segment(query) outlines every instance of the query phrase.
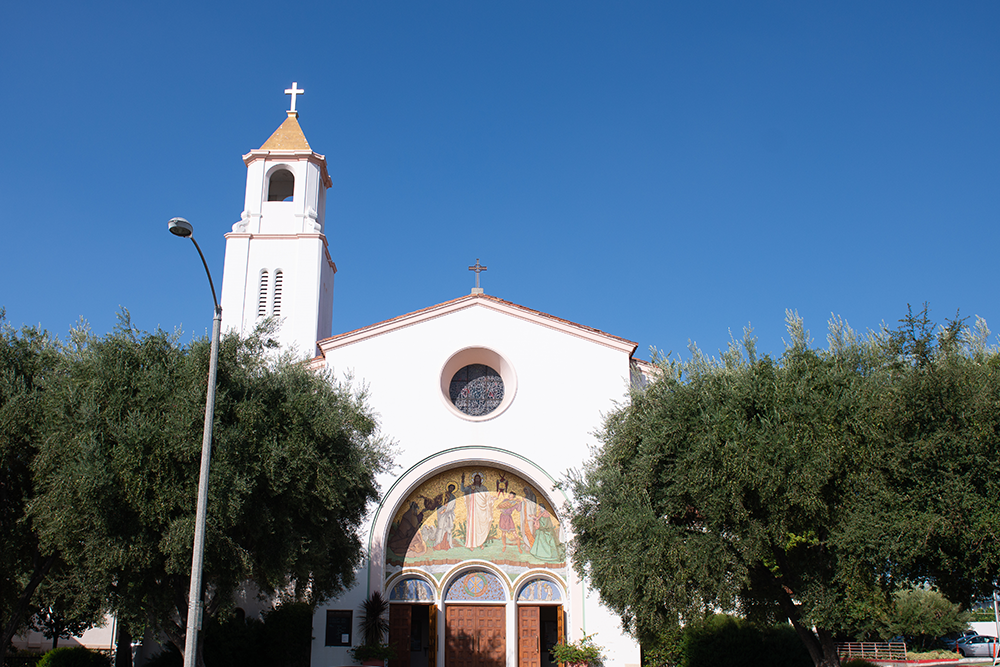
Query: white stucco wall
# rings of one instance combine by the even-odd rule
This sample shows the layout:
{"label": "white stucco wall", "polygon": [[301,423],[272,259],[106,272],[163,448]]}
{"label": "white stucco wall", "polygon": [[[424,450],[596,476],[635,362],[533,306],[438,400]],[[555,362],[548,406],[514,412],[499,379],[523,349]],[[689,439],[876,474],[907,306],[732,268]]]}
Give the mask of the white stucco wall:
{"label": "white stucco wall", "polygon": [[[247,180],[244,210],[227,239],[222,288],[223,329],[248,333],[258,324],[258,299],[261,269],[268,272],[268,292],[265,316],[274,315],[274,279],[279,270],[283,279],[279,318],[282,323],[276,337],[284,349],[294,349],[306,357],[315,354],[315,341],[328,337],[331,333],[334,274],[336,270],[328,251],[324,228],[326,184],[323,175],[326,161],[312,151],[254,151],[247,155]],[[295,179],[293,198],[288,201],[267,201],[269,178],[280,169],[292,173]]]}
{"label": "white stucco wall", "polygon": [[[58,641],[58,647],[82,646],[94,650],[101,650],[106,651],[114,649],[117,629],[116,620],[110,616],[106,616],[103,623],[88,630],[79,636]],[[12,644],[17,650],[44,653],[52,648],[52,640],[44,637],[40,631],[28,630],[12,639]]]}
{"label": "white stucco wall", "polygon": [[[629,369],[627,353],[483,307],[474,306],[329,351],[326,364],[338,378],[350,374],[368,385],[371,403],[379,412],[383,429],[401,444],[398,462],[404,470],[431,453],[450,446],[478,444],[496,446],[529,454],[536,464],[558,476],[565,469],[582,461],[595,441],[592,433],[601,426],[602,415],[626,397]],[[513,366],[517,376],[517,393],[507,411],[488,421],[474,422],[455,417],[439,387],[442,367],[455,352],[467,347],[484,347],[498,352]]]}
{"label": "white stucco wall", "polygon": [[[469,459],[494,462],[532,480],[551,499],[560,518],[564,494],[554,486],[569,468],[580,466],[595,443],[594,432],[601,427],[602,417],[626,397],[631,349],[625,341],[579,330],[553,319],[554,326],[546,326],[543,319],[488,300],[471,298],[464,308],[407,319],[323,344],[327,365],[339,379],[349,375],[368,387],[371,404],[379,414],[383,432],[397,441],[399,469],[380,480],[387,497],[370,536],[380,563],[360,574],[357,588],[319,610],[314,618],[313,667],[350,664],[346,650],[324,646],[325,609],[357,609],[371,586],[383,580],[380,541],[396,508],[416,480],[441,467]],[[471,421],[456,415],[441,389],[442,369],[453,354],[468,347],[492,349],[508,362],[516,375],[516,395],[501,415],[482,421]],[[567,632],[573,640],[596,632],[596,642],[604,647],[608,665],[631,665],[639,663],[638,646],[621,632],[619,619],[598,603],[597,592],[589,590],[571,574]],[[512,613],[508,614],[508,665],[516,665],[516,635]],[[444,650],[438,650],[439,665],[443,665]],[[407,483],[396,483],[400,475],[407,475]],[[560,521],[563,531],[568,531],[568,522]]]}

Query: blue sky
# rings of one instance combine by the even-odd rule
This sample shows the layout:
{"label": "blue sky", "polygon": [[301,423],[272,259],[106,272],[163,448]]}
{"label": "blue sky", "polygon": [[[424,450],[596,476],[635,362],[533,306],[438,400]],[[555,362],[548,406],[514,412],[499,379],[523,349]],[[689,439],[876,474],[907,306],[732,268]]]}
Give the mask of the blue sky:
{"label": "blue sky", "polygon": [[0,256],[6,275],[0,301],[13,325],[38,323],[61,336],[82,316],[98,334],[110,330],[122,305],[141,328],[182,328],[187,337],[207,332],[213,308],[197,252],[165,229],[173,215],[190,219],[220,288],[225,234],[241,215],[246,173],[240,156],[261,145],[284,118],[292,80],[307,92],[298,100],[301,125],[314,150],[326,155],[334,185],[328,196],[326,231],[337,267],[333,332],[345,331],[467,294],[475,278],[466,268],[481,258],[486,293],[637,341],[644,359],[650,346],[686,355],[689,339],[713,354],[751,323],[765,352],[781,353],[785,309],[797,309],[820,344],[832,312],[862,331],[900,318],[910,303],[930,302],[933,317],[982,316],[1000,333],[996,256],[1000,228],[1000,2],[856,2],[719,3],[514,1],[506,2],[329,2],[13,3],[5,8],[0,53],[6,157],[0,180],[5,230]]}

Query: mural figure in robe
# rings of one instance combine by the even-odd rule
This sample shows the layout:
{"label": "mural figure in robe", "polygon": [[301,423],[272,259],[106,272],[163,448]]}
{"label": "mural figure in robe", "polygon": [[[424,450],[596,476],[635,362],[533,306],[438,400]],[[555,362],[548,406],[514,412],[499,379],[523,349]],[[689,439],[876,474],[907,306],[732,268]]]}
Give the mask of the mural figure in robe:
{"label": "mural figure in robe", "polygon": [[534,541],[530,554],[543,561],[550,562],[560,562],[563,558],[563,550],[558,540],[557,531],[551,515],[543,505],[538,505],[538,514],[533,520],[535,527],[535,534]]}
{"label": "mural figure in robe", "polygon": [[493,517],[493,498],[488,489],[483,483],[482,475],[475,473],[470,487],[465,485],[465,473],[462,473],[460,485],[463,493],[467,511],[467,516],[465,534],[465,546],[470,549],[485,547],[485,543],[489,535]]}
{"label": "mural figure in robe", "polygon": [[447,490],[443,498],[443,504],[437,508],[437,524],[433,539],[434,539],[434,549],[439,551],[451,549],[453,545],[452,542],[452,532],[454,528],[455,518],[455,503],[456,497],[454,493],[456,489],[455,484],[448,484]]}
{"label": "mural figure in robe", "polygon": [[530,550],[533,544],[534,538],[534,519],[537,514],[537,497],[530,487],[524,485],[523,494],[522,507],[520,511],[520,523],[522,538],[522,545],[525,550]]}
{"label": "mural figure in robe", "polygon": [[503,547],[500,552],[505,552],[508,544],[508,539],[513,544],[517,546],[519,552],[523,552],[520,539],[513,516],[514,511],[522,509],[522,504],[516,497],[515,492],[511,491],[507,498],[503,499],[496,507],[500,510],[499,525]]}

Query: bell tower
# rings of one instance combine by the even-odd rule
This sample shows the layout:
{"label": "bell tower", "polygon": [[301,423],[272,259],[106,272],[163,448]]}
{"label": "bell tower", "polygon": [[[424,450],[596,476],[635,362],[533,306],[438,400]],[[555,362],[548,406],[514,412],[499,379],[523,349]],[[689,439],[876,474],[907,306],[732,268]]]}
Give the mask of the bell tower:
{"label": "bell tower", "polygon": [[285,92],[291,96],[291,104],[284,121],[261,147],[242,156],[247,168],[245,203],[241,218],[227,235],[222,294],[223,328],[248,333],[263,319],[273,317],[281,324],[276,336],[283,349],[296,348],[300,354],[316,355],[316,341],[330,337],[332,329],[333,286],[336,267],[330,255],[324,230],[326,190],[332,186],[324,156],[312,150],[297,120],[296,96],[304,93],[294,82]]}

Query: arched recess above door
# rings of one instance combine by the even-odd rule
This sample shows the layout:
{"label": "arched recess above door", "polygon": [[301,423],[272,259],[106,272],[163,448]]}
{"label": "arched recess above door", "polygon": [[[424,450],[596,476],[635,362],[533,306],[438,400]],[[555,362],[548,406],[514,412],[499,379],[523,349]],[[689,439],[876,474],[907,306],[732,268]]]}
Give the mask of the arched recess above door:
{"label": "arched recess above door", "polygon": [[534,603],[545,602],[550,602],[557,603],[562,601],[561,586],[548,578],[533,576],[522,582],[518,586],[516,598],[518,602],[530,602]]}
{"label": "arched recess above door", "polygon": [[390,602],[432,602],[436,600],[436,594],[433,586],[421,577],[413,576],[405,576],[390,583],[389,594],[388,595]]}
{"label": "arched recess above door", "polygon": [[452,579],[445,590],[444,597],[445,602],[473,601],[482,602],[499,602],[507,600],[506,586],[498,575],[484,568],[474,568],[462,572]]}

